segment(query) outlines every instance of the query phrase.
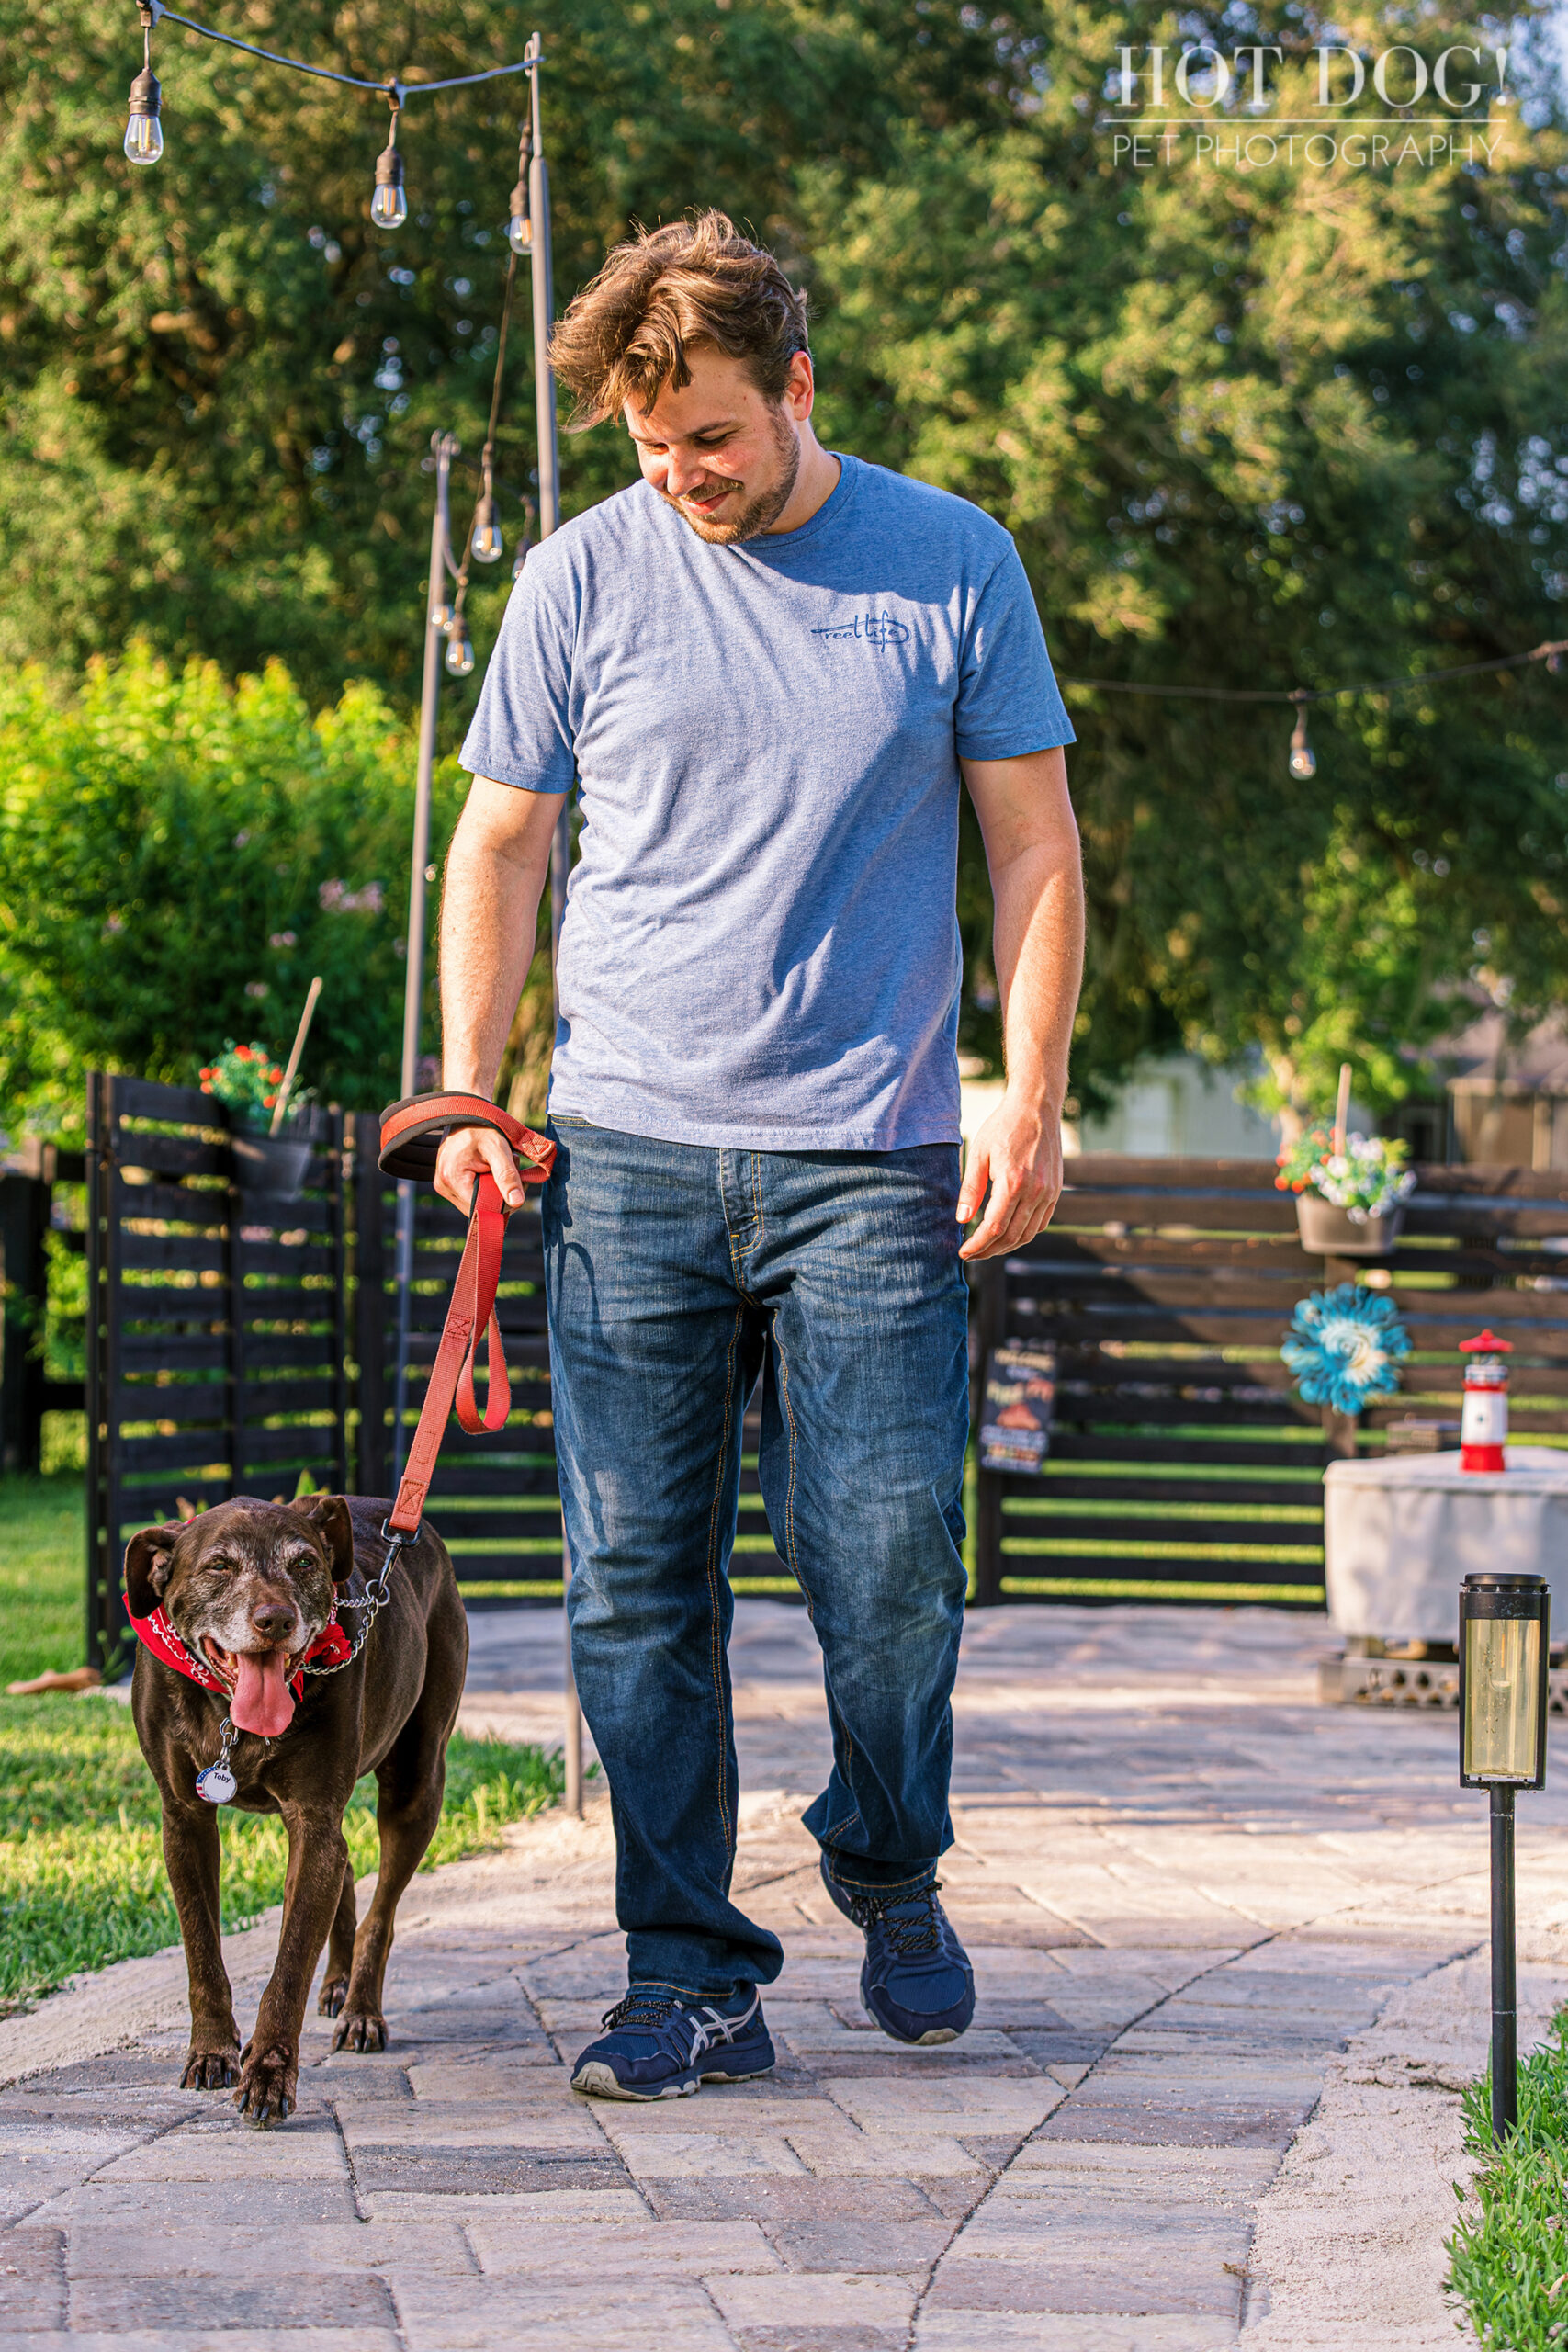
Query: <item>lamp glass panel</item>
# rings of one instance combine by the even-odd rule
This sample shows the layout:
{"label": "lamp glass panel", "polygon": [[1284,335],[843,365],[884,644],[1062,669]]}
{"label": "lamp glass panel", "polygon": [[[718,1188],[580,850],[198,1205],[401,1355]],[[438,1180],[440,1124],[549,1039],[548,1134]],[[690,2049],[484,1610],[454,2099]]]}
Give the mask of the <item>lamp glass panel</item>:
{"label": "lamp glass panel", "polygon": [[1540,1627],[1538,1618],[1470,1619],[1465,1623],[1466,1711],[1463,1727],[1464,1771],[1471,1778],[1506,1781],[1531,1781],[1536,1772]]}

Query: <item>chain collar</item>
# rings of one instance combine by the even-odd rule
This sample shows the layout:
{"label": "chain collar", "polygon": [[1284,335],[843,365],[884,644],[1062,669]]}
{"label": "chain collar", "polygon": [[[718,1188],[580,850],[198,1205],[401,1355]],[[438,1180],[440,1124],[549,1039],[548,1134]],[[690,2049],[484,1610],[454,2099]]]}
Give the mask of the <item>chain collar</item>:
{"label": "chain collar", "polygon": [[[365,1612],[347,1657],[330,1666],[303,1665],[302,1672],[320,1678],[342,1671],[359,1656],[378,1613],[390,1599],[389,1576],[400,1551],[413,1539],[383,1524],[380,1532],[388,1547],[376,1577],[367,1581],[363,1598],[334,1598],[334,1610],[350,1609]],[[237,1792],[237,1781],[230,1760],[239,1731],[227,1713],[221,1727],[220,1753],[214,1762],[198,1772],[194,1782],[197,1794],[216,1806],[231,1802]],[[202,1665],[170,1621],[170,1633],[193,1665]]]}

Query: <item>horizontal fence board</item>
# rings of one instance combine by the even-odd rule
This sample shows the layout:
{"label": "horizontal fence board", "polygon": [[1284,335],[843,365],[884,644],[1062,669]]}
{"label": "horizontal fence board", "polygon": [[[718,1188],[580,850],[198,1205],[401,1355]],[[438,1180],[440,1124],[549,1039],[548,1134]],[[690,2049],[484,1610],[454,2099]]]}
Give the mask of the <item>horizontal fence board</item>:
{"label": "horizontal fence board", "polygon": [[119,1247],[121,1266],[126,1269],[223,1272],[228,1261],[229,1243],[220,1233],[163,1235],[140,1232],[122,1226]]}
{"label": "horizontal fence board", "polygon": [[118,1164],[116,1192],[119,1204],[133,1198],[141,1188],[126,1179],[125,1170],[146,1170],[156,1175],[228,1177],[230,1159],[227,1145],[209,1144],[187,1136],[136,1133],[124,1135]]}
{"label": "horizontal fence board", "polygon": [[1143,1423],[1152,1430],[1167,1426],[1224,1430],[1279,1429],[1300,1425],[1315,1429],[1321,1424],[1319,1408],[1284,1396],[1274,1402],[1239,1402],[1228,1397],[1179,1396],[1163,1389],[1148,1395],[1133,1391],[1109,1392],[1079,1401],[1069,1396],[1057,1399],[1057,1421],[1080,1428]]}
{"label": "horizontal fence board", "polygon": [[1283,1277],[1258,1277],[1245,1269],[1213,1268],[1190,1272],[1147,1268],[1072,1269],[1059,1265],[1045,1269],[1041,1282],[1034,1285],[1020,1278],[1012,1289],[1016,1301],[1042,1295],[1052,1306],[1076,1305],[1098,1309],[1103,1305],[1113,1312],[1124,1303],[1232,1311],[1260,1309],[1288,1323],[1302,1293],[1298,1282]]}
{"label": "horizontal fence board", "polygon": [[483,1465],[465,1461],[455,1440],[452,1453],[444,1452],[430,1490],[434,1498],[503,1499],[508,1496],[555,1496],[559,1492],[555,1460],[487,1470]]}
{"label": "horizontal fence board", "polygon": [[[1251,1235],[1280,1240],[1294,1236],[1298,1229],[1293,1205],[1276,1195],[1244,1196],[1204,1192],[1141,1192],[1120,1194],[1103,1191],[1079,1193],[1066,1192],[1044,1238],[1078,1229],[1103,1231],[1107,1224],[1120,1224],[1133,1230],[1179,1231]],[[1027,1261],[1028,1251],[1040,1247],[1037,1241],[1008,1258],[1009,1266]]]}
{"label": "horizontal fence board", "polygon": [[175,1286],[168,1284],[128,1284],[120,1291],[118,1304],[122,1329],[134,1334],[138,1325],[185,1323],[208,1327],[225,1325],[228,1301],[225,1291],[219,1285]]}
{"label": "horizontal fence board", "polygon": [[[1286,1311],[1269,1317],[1246,1306],[1229,1310],[1218,1303],[1186,1309],[1145,1305],[1134,1298],[1106,1297],[1103,1302],[1021,1300],[1009,1303],[1010,1322],[1021,1330],[1080,1343],[1116,1340],[1134,1342],[1213,1343],[1223,1346],[1278,1348],[1290,1317]],[[1529,1337],[1520,1342],[1536,1357],[1553,1361],[1560,1351],[1568,1361],[1568,1299],[1558,1297],[1534,1316],[1511,1312],[1517,1295],[1485,1294],[1479,1317],[1473,1294],[1448,1307],[1441,1304],[1447,1294],[1427,1294],[1420,1310],[1404,1304],[1400,1312],[1415,1347],[1440,1350],[1452,1346],[1487,1317],[1502,1336],[1512,1336],[1516,1328]]]}
{"label": "horizontal fence board", "polygon": [[[1004,1527],[1007,1537],[1145,1545],[1187,1544],[1273,1546],[1321,1552],[1321,1509],[1315,1521],[1184,1519],[1179,1517],[1103,1516],[1073,1511],[1070,1506],[1059,1511],[1045,1498],[1047,1509],[1026,1512],[1004,1508]],[[1125,1493],[1116,1498],[1123,1504],[1135,1498]],[[1300,1499],[1304,1507],[1309,1503],[1311,1489]]]}
{"label": "horizontal fence board", "polygon": [[152,1436],[120,1437],[116,1450],[120,1464],[129,1469],[173,1473],[186,1470],[216,1471],[228,1458],[228,1440],[225,1433],[195,1431]]}
{"label": "horizontal fence board", "polygon": [[1213,1467],[1252,1466],[1273,1468],[1297,1466],[1312,1470],[1326,1458],[1321,1441],[1285,1443],[1239,1440],[1224,1430],[1196,1437],[1164,1436],[1156,1432],[1133,1435],[1115,1430],[1083,1430],[1057,1428],[1051,1436],[1051,1457],[1056,1461],[1124,1463],[1189,1463]]}
{"label": "horizontal fence board", "polygon": [[238,1385],[245,1422],[257,1422],[270,1416],[335,1409],[341,1383],[330,1365],[322,1376],[288,1381],[258,1381],[248,1377]]}
{"label": "horizontal fence board", "polygon": [[1247,1159],[1207,1159],[1181,1156],[1138,1157],[1103,1153],[1075,1153],[1065,1161],[1066,1182],[1072,1186],[1123,1188],[1140,1186],[1182,1190],[1213,1190],[1247,1193],[1276,1194],[1277,1168],[1271,1161]]}
{"label": "horizontal fence board", "polygon": [[115,1080],[115,1111],[118,1123],[143,1119],[170,1124],[183,1123],[213,1128],[224,1126],[223,1108],[198,1088],[183,1087],[124,1076]]}
{"label": "horizontal fence board", "polygon": [[[562,1569],[562,1555],[558,1542],[549,1549],[524,1552],[514,1549],[489,1549],[479,1554],[456,1554],[453,1563],[457,1577],[462,1583],[560,1579]],[[446,1544],[461,1541],[462,1530],[453,1521],[442,1525],[438,1513],[432,1512],[432,1525]]]}
{"label": "horizontal fence board", "polygon": [[1323,1586],[1322,1564],[1308,1560],[1219,1559],[1204,1553],[1190,1557],[1174,1554],[1152,1556],[1129,1550],[1077,1554],[1032,1551],[1016,1521],[1009,1521],[1002,1541],[1003,1574],[1101,1580],[1109,1579],[1165,1580],[1221,1586],[1245,1584]]}
{"label": "horizontal fence board", "polygon": [[1108,1465],[1102,1476],[1049,1471],[1043,1477],[1011,1476],[1003,1482],[1004,1497],[1036,1497],[1051,1502],[1107,1498],[1124,1503],[1179,1503],[1201,1506],[1235,1503],[1263,1511],[1275,1505],[1292,1509],[1319,1506],[1321,1489],[1318,1483],[1257,1480],[1231,1480],[1117,1476],[1125,1465]]}
{"label": "horizontal fence board", "polygon": [[226,1185],[211,1188],[155,1182],[126,1187],[121,1196],[123,1217],[140,1222],[160,1220],[201,1229],[226,1226],[231,1213],[231,1195]]}

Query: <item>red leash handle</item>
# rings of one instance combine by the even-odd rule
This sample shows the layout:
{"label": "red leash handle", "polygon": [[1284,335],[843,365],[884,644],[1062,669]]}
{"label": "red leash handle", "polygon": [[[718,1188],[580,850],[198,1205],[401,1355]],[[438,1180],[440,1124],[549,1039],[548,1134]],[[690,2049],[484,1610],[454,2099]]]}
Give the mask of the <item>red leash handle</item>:
{"label": "red leash handle", "polygon": [[382,1171],[402,1180],[433,1181],[440,1145],[450,1131],[466,1126],[487,1127],[498,1131],[512,1147],[524,1182],[544,1182],[552,1170],[557,1147],[486,1098],[468,1094],[431,1092],[411,1096],[389,1106],[381,1113],[379,1166]]}
{"label": "red leash handle", "polygon": [[[508,1210],[493,1177],[488,1171],[476,1177],[468,1232],[415,1435],[385,1532],[408,1542],[416,1534],[454,1401],[460,1427],[470,1436],[501,1430],[509,1417],[512,1397],[495,1306]],[[469,1125],[492,1127],[530,1163],[519,1169],[525,1182],[544,1182],[554,1162],[555,1146],[482,1097],[428,1093],[393,1104],[382,1114],[379,1164],[384,1171],[404,1179],[432,1177],[440,1142],[451,1129]],[[486,1409],[480,1414],[474,1387],[475,1359],[481,1336],[486,1340],[489,1384]]]}

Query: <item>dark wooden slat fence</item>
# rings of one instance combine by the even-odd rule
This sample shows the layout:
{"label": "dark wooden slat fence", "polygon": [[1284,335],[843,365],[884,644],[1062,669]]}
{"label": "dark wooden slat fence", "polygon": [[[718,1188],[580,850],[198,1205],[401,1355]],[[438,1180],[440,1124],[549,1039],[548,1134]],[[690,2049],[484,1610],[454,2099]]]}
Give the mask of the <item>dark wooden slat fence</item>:
{"label": "dark wooden slat fence", "polygon": [[[1487,1322],[1512,1341],[1514,1437],[1568,1442],[1568,1178],[1506,1169],[1424,1168],[1397,1251],[1372,1277],[1388,1284],[1415,1344],[1399,1399],[1351,1424],[1300,1402],[1278,1354],[1292,1310],[1305,1294],[1369,1269],[1304,1253],[1269,1162],[1076,1158],[1056,1221],[1028,1250],[972,1273],[972,1342],[976,1394],[992,1347],[1051,1340],[1058,1354],[1057,1413],[1044,1476],[976,1476],[975,1600],[1250,1600],[1322,1606],[1322,1471],[1334,1453],[1378,1449],[1393,1419],[1459,1417],[1461,1340]],[[236,1192],[223,1113],[199,1092],[101,1076],[91,1082],[87,1151],[89,1656],[111,1664],[124,1641],[118,1591],[122,1542],[134,1527],[237,1492],[292,1494],[303,1471],[318,1485],[389,1492],[396,1346],[396,1191],[376,1169],[377,1119],[318,1113],[316,1154],[302,1198],[289,1202]],[[499,1306],[514,1396],[506,1429],[445,1448],[429,1502],[469,1593],[547,1603],[561,1592],[562,1558],[538,1212],[534,1197],[508,1230]],[[417,1194],[408,1427],[418,1414],[463,1239],[463,1219],[423,1187]],[[746,1421],[736,1589],[797,1594],[773,1547],[756,1477],[756,1411]]]}
{"label": "dark wooden slat fence", "polygon": [[303,1472],[319,1487],[346,1487],[352,1395],[346,1323],[348,1237],[343,1115],[315,1114],[315,1152],[300,1198],[236,1192],[224,1111],[197,1091],[95,1074],[88,1094],[86,1376],[88,1523],[87,1640],[90,1661],[111,1667],[122,1653],[127,1631],[119,1598],[123,1543],[135,1527],[175,1518],[181,1502],[209,1504],[237,1493],[293,1494]]}
{"label": "dark wooden slat fence", "polygon": [[[1056,1419],[1043,1477],[978,1474],[976,1601],[1100,1598],[1107,1600],[1256,1599],[1308,1607],[1322,1606],[1321,1474],[1333,1453],[1381,1450],[1388,1423],[1409,1417],[1458,1420],[1461,1400],[1460,1341],[1488,1323],[1512,1344],[1515,1441],[1568,1439],[1568,1176],[1506,1169],[1422,1167],[1397,1250],[1382,1263],[1308,1256],[1298,1244],[1293,1196],[1276,1190],[1272,1163],[1083,1156],[1067,1161],[1068,1183],[1053,1226],[1019,1256],[976,1268],[973,1284],[976,1372],[998,1344],[1053,1341],[1059,1356]],[[1348,1423],[1300,1402],[1278,1352],[1295,1304],[1309,1292],[1370,1272],[1395,1301],[1414,1345],[1399,1398]]]}

